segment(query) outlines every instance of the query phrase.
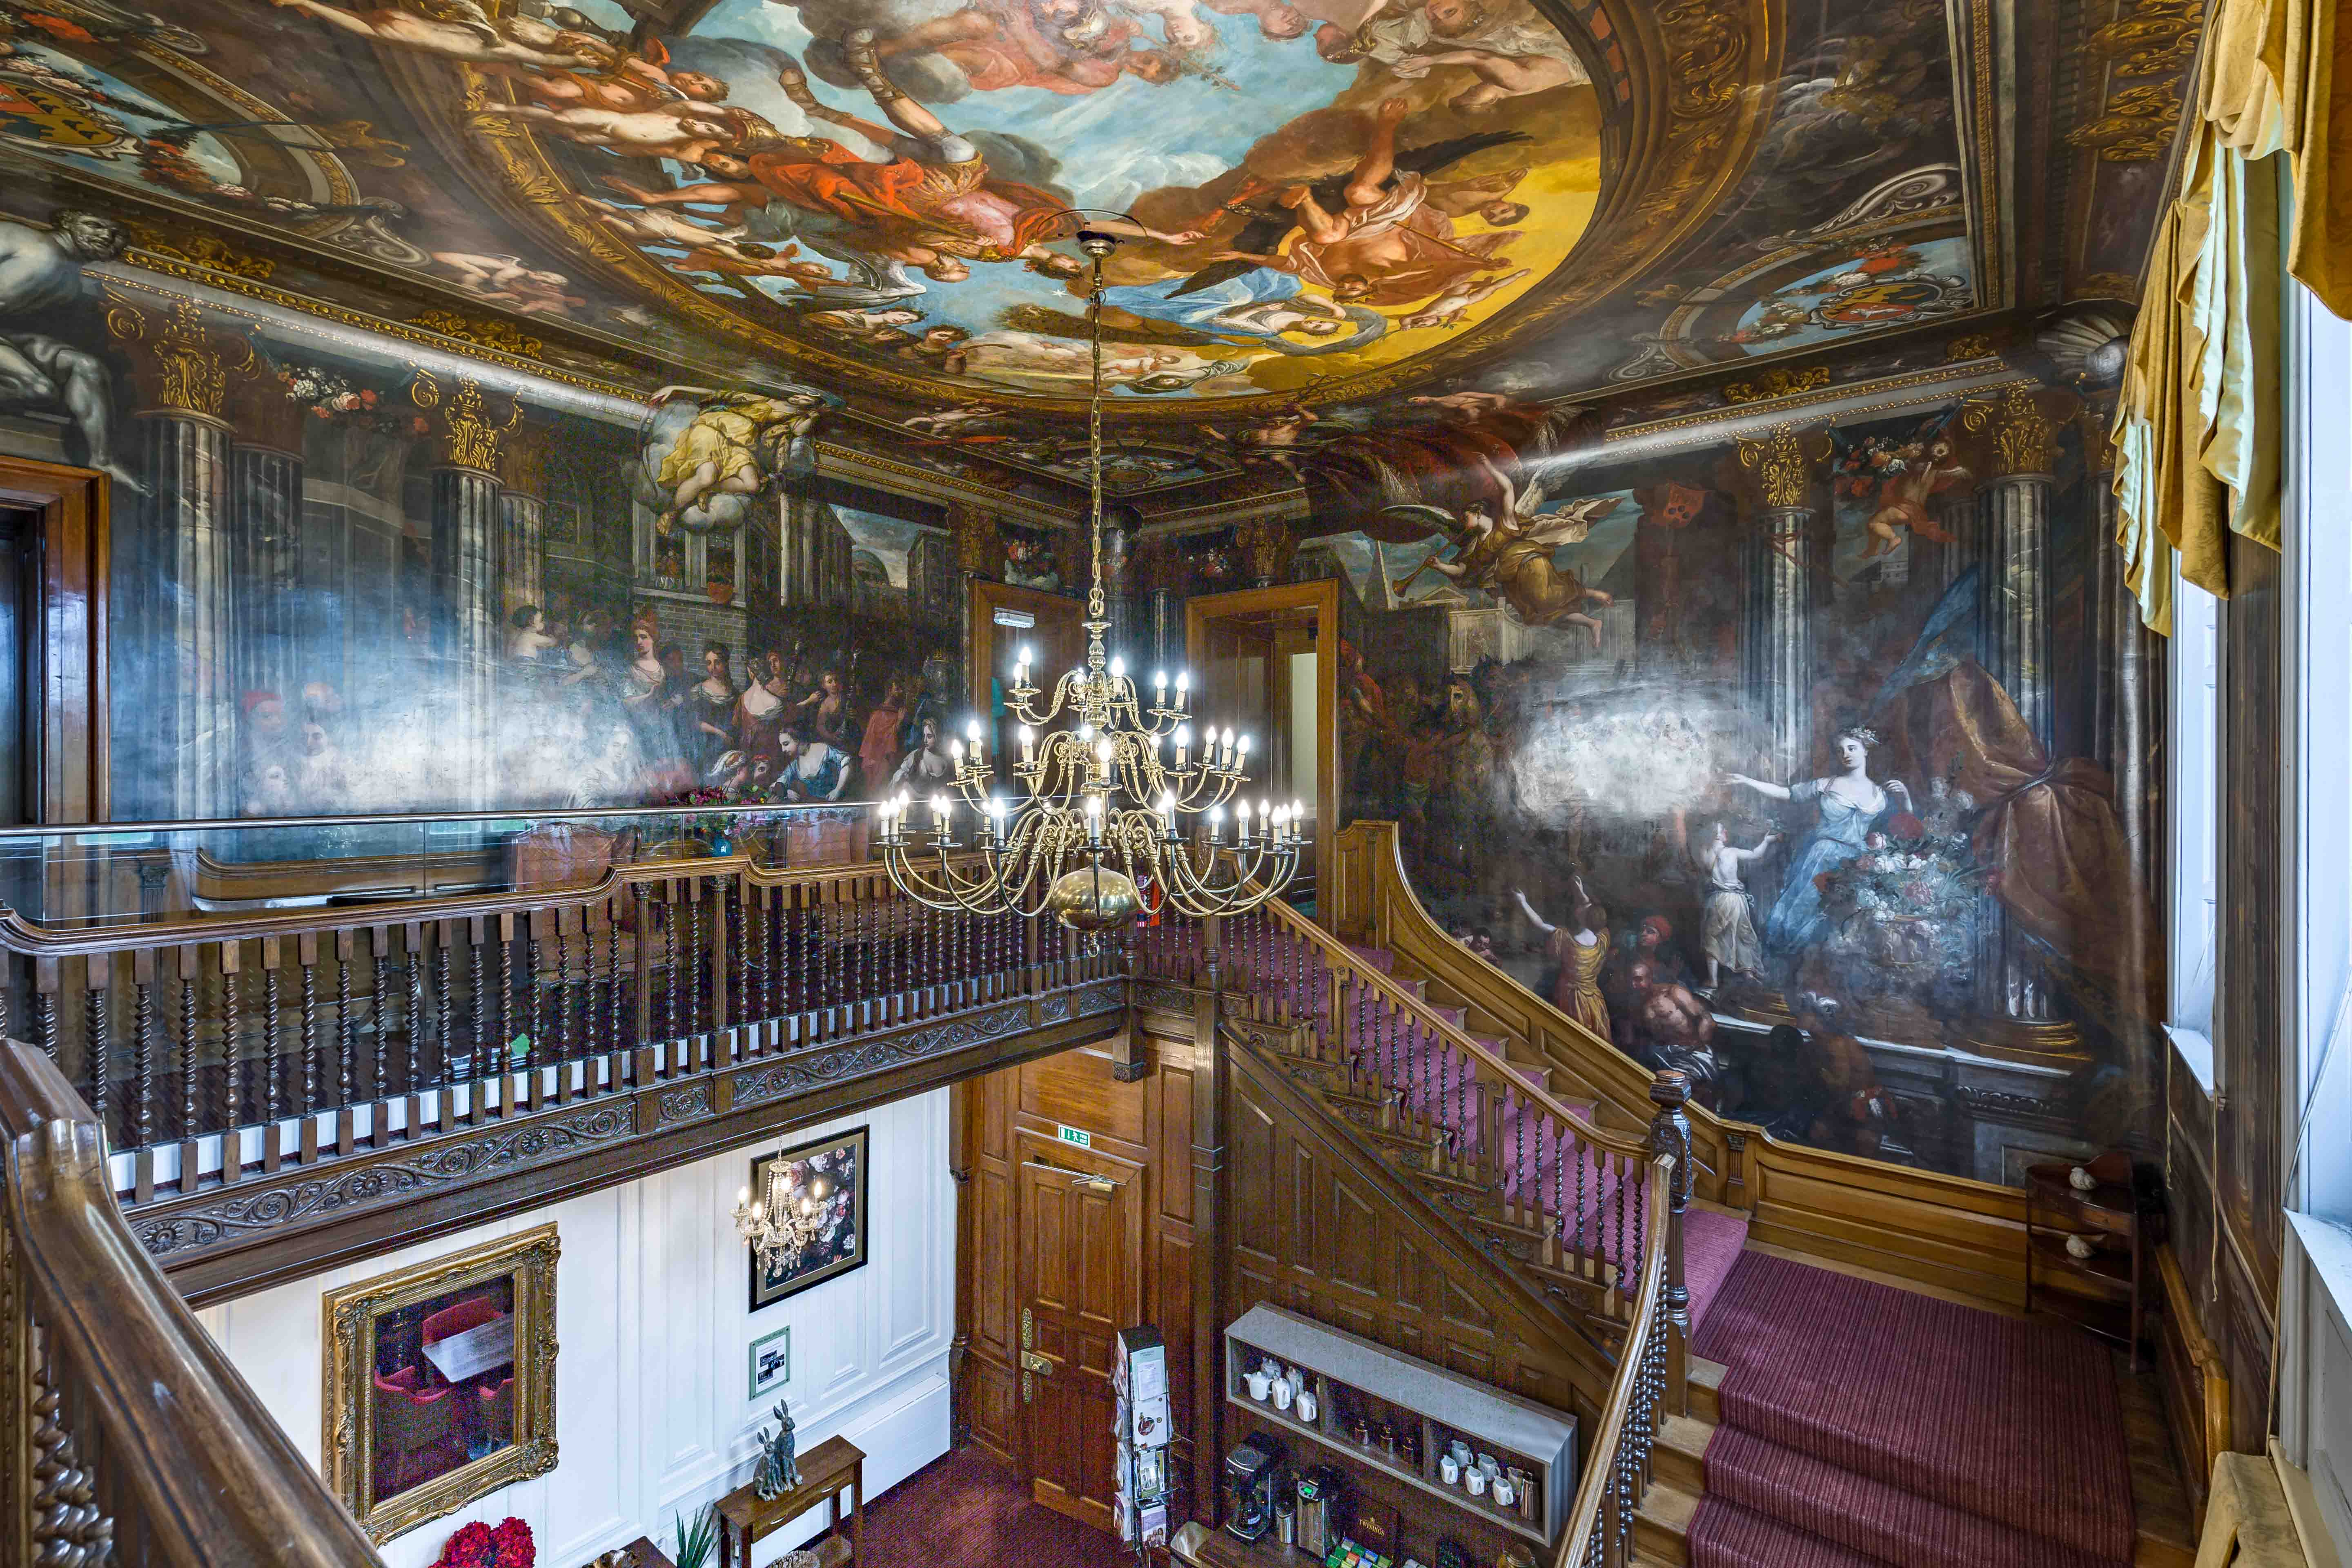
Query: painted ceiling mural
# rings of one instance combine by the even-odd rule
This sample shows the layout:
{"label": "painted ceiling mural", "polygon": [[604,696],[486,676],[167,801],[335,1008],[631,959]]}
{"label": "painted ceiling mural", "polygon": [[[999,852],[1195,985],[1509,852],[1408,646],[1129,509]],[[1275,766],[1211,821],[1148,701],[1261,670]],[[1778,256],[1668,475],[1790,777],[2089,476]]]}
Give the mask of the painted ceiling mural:
{"label": "painted ceiling mural", "polygon": [[[2126,292],[2162,185],[2160,155],[2192,22],[2169,0],[2033,7],[2040,35],[2093,62],[2006,155],[1982,132],[2000,86],[1985,10],[1968,0],[1689,0],[1637,8],[1604,0],[637,0],[560,6],[498,1],[187,0],[164,18],[103,0],[0,0],[0,160],[47,175],[0,198],[36,222],[83,205],[131,222],[136,248],[273,281],[283,297],[450,333],[639,388],[824,388],[919,465],[1073,489],[1084,479],[1070,423],[1087,378],[1080,222],[1117,234],[1104,303],[1119,494],[1294,485],[1302,431],[1330,437],[1401,394],[1441,413],[1603,398],[2073,295]],[[2071,171],[2056,215],[2017,211],[2018,163],[2042,154]],[[2053,223],[2066,231],[2062,268],[2024,266]]]}

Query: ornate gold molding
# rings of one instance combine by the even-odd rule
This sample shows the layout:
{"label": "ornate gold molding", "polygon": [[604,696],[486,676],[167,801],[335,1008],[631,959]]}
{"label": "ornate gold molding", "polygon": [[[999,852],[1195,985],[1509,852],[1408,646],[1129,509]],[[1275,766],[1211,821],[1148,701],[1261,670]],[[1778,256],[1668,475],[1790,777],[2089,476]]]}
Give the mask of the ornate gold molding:
{"label": "ornate gold molding", "polygon": [[1760,438],[1739,440],[1737,452],[1741,466],[1756,474],[1759,492],[1765,505],[1774,508],[1791,509],[1805,507],[1811,487],[1814,458],[1792,424],[1783,423]]}
{"label": "ornate gold molding", "polygon": [[996,519],[979,505],[958,502],[948,506],[949,522],[958,569],[967,575],[993,578],[1002,573],[1003,549]]}
{"label": "ornate gold molding", "polygon": [[1727,403],[1736,405],[1780,398],[1822,388],[1830,384],[1831,370],[1826,364],[1801,370],[1775,369],[1765,371],[1753,381],[1725,384],[1720,390]]}
{"label": "ornate gold molding", "polygon": [[2094,57],[2113,62],[2117,76],[2171,76],[2185,70],[2194,58],[2204,8],[2203,0],[2144,0],[2143,4],[2092,33],[2085,47]]}
{"label": "ornate gold molding", "polygon": [[451,311],[436,309],[423,311],[411,318],[411,324],[458,341],[536,360],[543,353],[543,341],[498,318],[471,318]]}
{"label": "ornate gold molding", "polygon": [[205,322],[203,308],[194,300],[183,298],[173,303],[163,324],[151,328],[146,313],[126,303],[116,302],[106,311],[108,332],[117,341],[143,347],[148,353],[147,373],[138,377],[146,398],[159,409],[215,420],[222,416],[230,376],[257,374],[260,366],[248,339],[233,331],[217,342]]}
{"label": "ornate gold molding", "polygon": [[1991,336],[1984,334],[1970,334],[1953,339],[1946,346],[1947,363],[1958,363],[1997,356],[1997,344]]}
{"label": "ornate gold molding", "polygon": [[[496,1244],[326,1293],[323,1301],[325,1343],[322,1461],[330,1487],[378,1544],[507,1486],[545,1473],[557,1465],[555,1412],[557,1226],[550,1223]],[[382,1500],[375,1494],[373,1400],[377,1360],[376,1324],[383,1315],[474,1286],[486,1286],[512,1279],[514,1334],[514,1425],[512,1444]]]}
{"label": "ornate gold molding", "polygon": [[1244,559],[1249,578],[1258,585],[1267,585],[1286,580],[1298,543],[1295,531],[1280,518],[1263,514],[1238,521],[1234,530],[1235,542]]}
{"label": "ornate gold molding", "polygon": [[2042,407],[2043,390],[2021,381],[2003,387],[1993,401],[1965,404],[1961,416],[1962,428],[1969,433],[1989,436],[1993,464],[1989,478],[2052,474],[2055,465],[2054,437],[2063,421],[2051,416]]}
{"label": "ornate gold molding", "polygon": [[520,400],[510,402],[505,420],[494,424],[487,415],[488,403],[475,376],[459,376],[456,390],[445,400],[437,378],[421,367],[415,367],[409,392],[411,399],[419,408],[440,411],[443,423],[446,456],[448,465],[499,476],[500,443],[522,421],[523,410]]}
{"label": "ornate gold molding", "polygon": [[2161,81],[2127,88],[2109,98],[2099,119],[2069,132],[2066,142],[2073,146],[2096,149],[2101,159],[2109,162],[2146,162],[2166,156],[2182,114],[2182,84],[2177,81]]}

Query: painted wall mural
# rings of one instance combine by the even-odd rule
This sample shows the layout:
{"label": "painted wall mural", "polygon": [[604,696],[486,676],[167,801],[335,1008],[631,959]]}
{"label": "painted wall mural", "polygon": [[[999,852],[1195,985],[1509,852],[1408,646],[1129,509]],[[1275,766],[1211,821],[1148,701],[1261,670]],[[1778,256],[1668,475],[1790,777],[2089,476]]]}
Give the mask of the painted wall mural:
{"label": "painted wall mural", "polygon": [[100,467],[115,478],[111,730],[117,816],[144,819],[637,805],[719,789],[736,798],[821,801],[871,799],[924,752],[961,680],[955,578],[943,518],[917,503],[847,491],[814,479],[807,446],[838,399],[791,385],[757,395],[669,387],[646,403],[584,392],[286,316],[257,314],[103,267],[125,237],[111,219],[67,212],[53,231],[0,220],[0,270],[15,309],[0,319],[0,454]]}
{"label": "painted wall mural", "polygon": [[1704,1102],[1796,1141],[2011,1182],[2027,1160],[2106,1143],[2141,1130],[2153,1081],[2145,985],[2150,881],[2145,801],[2147,729],[2126,721],[2118,665],[2138,644],[2097,522],[2105,473],[2085,474],[2072,395],[2013,381],[1975,397],[1640,459],[1493,416],[1473,427],[1402,419],[1334,440],[1302,459],[1318,513],[1298,569],[1343,580],[1342,763],[1348,815],[1398,821],[1411,876],[1429,909],[1465,942],[1646,1063],[1689,1068]]}

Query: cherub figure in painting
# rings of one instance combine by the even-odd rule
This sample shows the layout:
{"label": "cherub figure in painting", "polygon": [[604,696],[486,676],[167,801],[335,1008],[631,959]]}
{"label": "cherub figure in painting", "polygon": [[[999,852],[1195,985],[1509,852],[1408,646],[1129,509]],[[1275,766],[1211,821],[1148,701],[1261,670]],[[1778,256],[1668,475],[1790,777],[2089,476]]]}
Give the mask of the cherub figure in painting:
{"label": "cherub figure in painting", "polygon": [[828,408],[823,395],[801,388],[773,395],[748,393],[716,393],[686,385],[661,388],[651,401],[657,407],[684,394],[709,399],[658,454],[649,448],[646,463],[667,503],[656,520],[656,531],[667,535],[691,510],[708,510],[707,499],[714,495],[749,496],[759,492],[777,470],[806,466],[808,437]]}
{"label": "cherub figure in painting", "polygon": [[521,67],[545,71],[566,71],[609,66],[619,53],[609,41],[583,32],[568,31],[528,16],[511,16],[494,22],[474,0],[438,0],[422,12],[389,6],[347,9],[318,0],[271,0],[274,4],[383,46],[437,55],[461,63]]}
{"label": "cherub figure in painting", "polygon": [[1863,552],[1865,558],[1893,550],[1901,541],[1897,530],[1907,528],[1923,538],[1938,542],[1952,542],[1956,537],[1938,526],[1927,509],[1927,498],[1969,478],[1969,471],[1955,459],[1950,443],[1940,439],[1926,444],[1915,442],[1901,447],[1895,471],[1881,487],[1876,506],[1864,524],[1872,538]]}
{"label": "cherub figure in painting", "polygon": [[1586,627],[1596,648],[1601,644],[1601,622],[1585,610],[1588,605],[1602,609],[1614,602],[1610,595],[1583,583],[1573,571],[1558,566],[1552,557],[1561,546],[1583,542],[1595,521],[1617,508],[1618,498],[1605,497],[1576,500],[1547,513],[1541,509],[1546,491],[1539,482],[1519,490],[1501,469],[1482,456],[1478,460],[1502,493],[1500,519],[1484,500],[1470,501],[1459,517],[1441,508],[1412,503],[1384,507],[1383,514],[1422,521],[1452,536],[1453,559],[1433,554],[1392,587],[1400,596],[1423,570],[1433,570],[1462,585],[1492,594],[1530,627],[1561,624]]}

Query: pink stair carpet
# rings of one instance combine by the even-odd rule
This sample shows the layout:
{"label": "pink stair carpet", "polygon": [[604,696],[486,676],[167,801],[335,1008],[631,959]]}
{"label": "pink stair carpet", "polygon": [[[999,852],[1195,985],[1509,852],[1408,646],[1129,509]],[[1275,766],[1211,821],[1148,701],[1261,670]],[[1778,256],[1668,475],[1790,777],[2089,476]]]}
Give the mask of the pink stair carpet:
{"label": "pink stair carpet", "polygon": [[2122,1568],[2132,1561],[2135,1536],[2126,1434],[2110,1359],[2096,1341],[2053,1325],[2004,1317],[1759,1254],[1742,1254],[1720,1283],[1692,1346],[1696,1355],[1726,1364],[1719,1429],[1706,1453],[1706,1491],[1688,1532],[1691,1568]]}
{"label": "pink stair carpet", "polygon": [[[1565,1244],[1596,1250],[1612,1264],[1635,1237],[1634,1211],[1629,1200],[1621,1217],[1619,1201],[1623,1173],[1595,1151],[1585,1148],[1565,1157],[1549,1119],[1516,1104],[1504,1111],[1498,1131],[1504,1191],[1516,1201],[1528,1201],[1559,1222]],[[1371,1021],[1369,1014],[1356,1020],[1350,1032],[1382,1081],[1399,1087],[1402,1110],[1433,1116],[1452,1133],[1455,1150],[1465,1155],[1478,1152],[1485,1134],[1475,1117],[1465,1063],[1446,1061],[1447,1052],[1434,1035],[1417,1026]],[[1745,1218],[1695,1209],[1685,1215],[1685,1276],[1694,1328],[1703,1319],[1740,1254],[1747,1230]],[[1232,966],[1256,978],[1259,989],[1287,998],[1295,1016],[1321,1018],[1329,1008],[1329,988],[1315,973],[1299,973],[1282,958],[1244,952],[1237,945],[1227,950]],[[1381,973],[1391,972],[1394,956],[1384,949],[1350,945],[1350,952]],[[1433,1010],[1459,1027],[1466,1021],[1464,1008],[1431,1004]],[[1592,1100],[1566,1101],[1579,1120],[1590,1121]],[[1502,1056],[1500,1039],[1475,1036]]]}

